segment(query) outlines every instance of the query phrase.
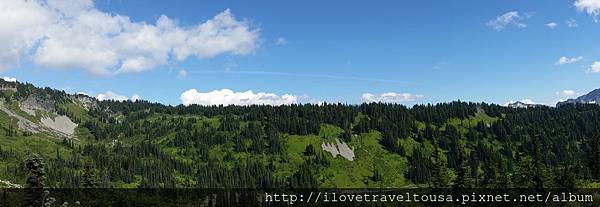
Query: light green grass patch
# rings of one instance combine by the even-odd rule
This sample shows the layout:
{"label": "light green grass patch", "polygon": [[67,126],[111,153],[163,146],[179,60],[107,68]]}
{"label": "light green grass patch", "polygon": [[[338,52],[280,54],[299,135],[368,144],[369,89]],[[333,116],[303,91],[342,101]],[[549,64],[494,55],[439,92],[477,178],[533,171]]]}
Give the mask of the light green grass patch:
{"label": "light green grass patch", "polygon": [[[378,187],[401,187],[409,184],[404,177],[404,173],[407,168],[407,161],[404,157],[386,150],[378,143],[381,136],[379,132],[374,131],[369,133],[365,133],[355,137],[348,145],[354,149],[355,156],[355,160],[351,161],[339,156],[332,160],[330,167],[325,169],[320,173],[321,179],[326,181],[322,185],[322,187],[347,188]],[[379,171],[383,175],[383,180],[379,182],[375,182],[370,179],[375,171]]]}
{"label": "light green grass patch", "polygon": [[320,136],[326,140],[329,141],[335,141],[335,139],[339,137],[343,131],[342,129],[336,126],[327,124],[324,124],[320,126],[319,136]]}

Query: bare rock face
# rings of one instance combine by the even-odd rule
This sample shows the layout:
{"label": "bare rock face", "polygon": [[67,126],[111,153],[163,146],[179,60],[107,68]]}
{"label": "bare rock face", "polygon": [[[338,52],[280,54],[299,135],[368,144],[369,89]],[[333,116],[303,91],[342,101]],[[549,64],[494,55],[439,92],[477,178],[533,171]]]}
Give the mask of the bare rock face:
{"label": "bare rock face", "polygon": [[[19,129],[25,131],[35,134],[38,133],[48,133],[57,137],[66,137],[73,138],[75,129],[78,125],[72,121],[69,117],[62,115],[52,118],[47,116],[40,118],[42,119],[38,123],[28,119],[14,112],[5,106],[4,103],[0,102],[0,110],[9,116],[17,119],[17,124]],[[46,101],[30,96],[29,98],[21,103],[21,110],[27,112],[29,110],[33,111],[33,115],[35,115],[35,110],[45,111],[51,113],[54,109],[54,103],[50,101]],[[51,114],[55,115],[57,114],[53,113]]]}
{"label": "bare rock face", "polygon": [[35,95],[30,95],[30,96],[19,104],[21,110],[33,116],[35,116],[35,110],[43,111],[51,113],[55,113],[55,106],[53,101],[46,99],[41,98]]}
{"label": "bare rock face", "polygon": [[19,104],[19,106],[21,110],[22,111],[32,116],[35,116],[36,115],[36,111],[33,109],[32,108],[23,106],[23,104]]}
{"label": "bare rock face", "polygon": [[83,105],[83,107],[87,110],[97,107],[97,101],[94,99],[86,95],[78,94],[76,94],[73,99]]}
{"label": "bare rock face", "polygon": [[71,119],[66,116],[58,116],[53,119],[48,117],[45,117],[40,120],[42,125],[54,131],[61,133],[70,137],[74,136],[74,131],[75,129],[78,125],[71,121]]}
{"label": "bare rock face", "polygon": [[17,119],[17,124],[19,128],[20,129],[29,132],[34,133],[38,133],[43,130],[40,126],[29,120],[15,113],[9,109],[5,107],[3,103],[0,103],[0,111],[4,112],[5,113],[9,116]]}
{"label": "bare rock face", "polygon": [[353,161],[355,156],[354,153],[353,149],[351,149],[344,141],[340,142],[340,140],[336,138],[336,143],[328,143],[322,142],[321,146],[323,150],[329,152],[335,157],[339,155],[350,161]]}

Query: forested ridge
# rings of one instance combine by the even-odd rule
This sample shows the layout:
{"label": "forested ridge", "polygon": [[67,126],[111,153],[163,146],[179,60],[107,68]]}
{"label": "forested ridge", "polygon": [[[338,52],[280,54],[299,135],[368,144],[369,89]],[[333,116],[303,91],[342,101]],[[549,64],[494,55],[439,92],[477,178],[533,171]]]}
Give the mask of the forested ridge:
{"label": "forested ridge", "polygon": [[[41,116],[65,115],[78,124],[74,137],[55,137],[49,134],[28,132],[19,128],[18,120],[0,111],[0,179],[23,184],[27,175],[23,165],[26,155],[33,152],[41,154],[46,161],[46,185],[51,187],[188,188],[229,188],[392,187],[485,187],[498,188],[517,187],[536,188],[559,187],[563,188],[598,187],[600,178],[600,106],[592,104],[566,105],[557,108],[544,106],[516,109],[493,104],[454,101],[447,103],[407,106],[397,104],[367,103],[358,105],[329,103],[274,106],[170,106],[144,101],[97,101],[84,95],[71,95],[50,88],[40,89],[30,84],[14,83],[15,91],[4,90],[0,93],[5,107],[18,111],[19,103],[28,97],[34,96],[53,101],[54,112],[42,112],[30,117],[33,121]],[[335,157],[321,147],[323,143],[336,143],[336,139],[349,145],[353,151],[354,159],[350,160],[339,155]]]}

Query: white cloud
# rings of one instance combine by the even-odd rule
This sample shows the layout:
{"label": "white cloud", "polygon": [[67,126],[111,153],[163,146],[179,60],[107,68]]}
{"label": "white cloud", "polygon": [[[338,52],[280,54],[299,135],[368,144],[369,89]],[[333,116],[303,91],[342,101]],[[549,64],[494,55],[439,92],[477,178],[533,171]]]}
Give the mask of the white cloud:
{"label": "white cloud", "polygon": [[600,73],[600,61],[595,61],[590,67],[590,71],[596,73]]}
{"label": "white cloud", "polygon": [[593,17],[595,22],[597,22],[597,18],[596,18],[600,13],[600,0],[576,0],[574,3],[574,5],[577,9],[579,11],[584,11]]}
{"label": "white cloud", "polygon": [[550,22],[546,24],[546,26],[552,29],[556,28],[558,25],[558,24],[554,22]]}
{"label": "white cloud", "polygon": [[136,94],[133,94],[131,98],[130,98],[126,96],[115,93],[111,91],[106,91],[108,92],[98,94],[96,97],[99,101],[109,100],[120,101],[133,100],[131,101],[141,100],[141,99],[140,95]]}
{"label": "white cloud", "polygon": [[140,72],[151,69],[155,67],[157,63],[152,59],[144,57],[133,57],[135,58],[130,58],[123,60],[123,61],[120,68],[118,72],[125,72],[123,73],[132,72]]}
{"label": "white cloud", "polygon": [[534,100],[529,99],[525,99],[520,101],[526,104],[539,104],[539,103],[532,101]]}
{"label": "white cloud", "polygon": [[140,95],[138,94],[133,94],[131,98],[132,101],[137,101],[142,99]]}
{"label": "white cloud", "polygon": [[558,95],[564,97],[572,97],[578,94],[575,91],[571,90],[563,90],[555,93]]}
{"label": "white cloud", "polygon": [[192,104],[202,105],[251,105],[255,104],[260,105],[284,105],[297,103],[298,99],[296,96],[285,94],[280,96],[272,93],[267,93],[261,92],[255,93],[250,90],[243,92],[235,92],[229,89],[214,90],[210,92],[202,93],[195,89],[189,89],[181,94],[180,99],[183,105],[194,105]]}
{"label": "white cloud", "polygon": [[52,23],[52,14],[47,8],[36,1],[10,0],[2,0],[0,3],[0,49],[0,71],[5,70],[19,63],[27,50],[33,46],[43,35],[46,30],[45,25]]}
{"label": "white cloud", "polygon": [[576,20],[572,18],[571,18],[567,20],[566,19],[565,23],[568,27],[572,28],[577,27],[579,26]]}
{"label": "white cloud", "polygon": [[497,31],[501,31],[502,30],[506,27],[512,25],[519,28],[526,28],[527,24],[523,21],[530,18],[533,15],[529,14],[521,15],[516,11],[512,11],[503,14],[490,21],[486,23],[487,26]]}
{"label": "white cloud", "polygon": [[182,79],[187,77],[188,75],[188,74],[187,70],[183,69],[179,71],[177,77],[178,78]]}
{"label": "white cloud", "polygon": [[582,56],[576,57],[571,57],[571,58],[563,56],[564,57],[560,57],[555,63],[557,65],[561,65],[574,63],[579,61],[583,59],[583,57]]}
{"label": "white cloud", "polygon": [[566,101],[568,99],[559,99],[550,104],[550,106],[556,106],[557,104],[557,103]]}
{"label": "white cloud", "polygon": [[365,103],[375,102],[392,103],[410,102],[415,101],[424,97],[423,95],[415,95],[408,93],[401,93],[387,92],[389,93],[378,94],[380,95],[375,94],[367,93],[362,94],[361,101]]}
{"label": "white cloud", "polygon": [[277,38],[277,39],[275,43],[275,45],[280,46],[287,45],[289,43],[285,38],[281,37]]}
{"label": "white cloud", "polygon": [[84,92],[76,92],[75,95],[80,95],[89,96],[89,94]]}
{"label": "white cloud", "polygon": [[108,92],[98,94],[96,97],[98,100],[102,101],[107,100],[124,101],[130,99],[126,96],[120,95],[115,93],[111,91],[106,91]]}
{"label": "white cloud", "polygon": [[103,12],[95,8],[92,0],[1,0],[0,5],[0,49],[0,69],[7,69],[20,63],[24,57],[31,57],[34,63],[43,67],[62,69],[84,69],[95,74],[109,74],[146,71],[173,61],[182,61],[189,57],[210,58],[221,54],[244,55],[251,54],[259,46],[259,30],[248,22],[237,20],[228,8],[205,22],[194,25],[181,26],[174,20],[163,15],[154,23],[136,22],[125,16]]}
{"label": "white cloud", "polygon": [[17,79],[13,77],[3,77],[2,79],[7,82],[17,82]]}

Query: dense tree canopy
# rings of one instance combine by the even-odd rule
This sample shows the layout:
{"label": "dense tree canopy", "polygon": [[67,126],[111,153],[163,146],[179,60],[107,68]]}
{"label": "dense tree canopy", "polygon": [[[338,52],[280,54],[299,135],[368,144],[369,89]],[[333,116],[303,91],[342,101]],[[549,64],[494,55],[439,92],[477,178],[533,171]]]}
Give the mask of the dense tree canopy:
{"label": "dense tree canopy", "polygon": [[[49,89],[39,89],[27,84],[18,84],[19,91],[15,94],[1,93],[6,101],[20,101],[33,93],[54,101],[58,113],[66,115],[79,123],[77,140],[64,140],[57,145],[56,154],[46,154],[47,185],[67,187],[120,187],[132,184],[138,187],[240,187],[256,188],[277,187],[316,187],[327,181],[318,174],[332,165],[333,156],[316,145],[307,145],[296,155],[288,140],[290,136],[323,136],[321,130],[324,125],[338,128],[340,132],[337,136],[343,142],[349,143],[364,133],[378,132],[380,145],[390,153],[398,155],[408,162],[403,176],[412,184],[420,186],[451,187],[460,188],[476,186],[485,187],[571,187],[597,181],[600,177],[600,105],[567,105],[556,108],[543,106],[519,109],[484,103],[454,102],[407,107],[399,104],[367,103],[358,105],[338,104],[298,104],[279,106],[170,106],[144,101],[102,101],[80,114],[70,106],[75,102],[72,95]],[[9,146],[0,146],[0,161],[4,167],[0,172],[14,178],[24,178],[26,173],[18,159],[20,154]],[[21,135],[11,124],[2,124],[2,139],[13,139]],[[371,169],[371,175],[365,178],[365,182],[380,182],[385,174],[378,169]]]}

